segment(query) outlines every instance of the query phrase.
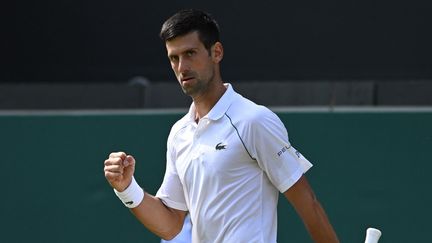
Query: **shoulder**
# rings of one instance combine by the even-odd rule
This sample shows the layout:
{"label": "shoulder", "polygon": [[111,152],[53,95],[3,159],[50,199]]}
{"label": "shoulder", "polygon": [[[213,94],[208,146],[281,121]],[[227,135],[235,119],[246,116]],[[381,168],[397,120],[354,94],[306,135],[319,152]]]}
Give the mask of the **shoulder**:
{"label": "shoulder", "polygon": [[228,110],[226,114],[230,120],[231,124],[236,128],[242,137],[251,141],[260,142],[268,141],[268,139],[276,137],[286,141],[288,140],[288,131],[284,124],[277,114],[272,111],[267,107],[255,103],[239,95],[234,101]]}
{"label": "shoulder", "polygon": [[256,124],[265,124],[270,121],[275,120],[279,121],[278,116],[272,111],[268,108],[262,105],[257,104],[254,102],[238,94],[238,97],[234,100],[232,104],[227,111],[226,114],[232,121],[238,123],[242,123],[251,125]]}

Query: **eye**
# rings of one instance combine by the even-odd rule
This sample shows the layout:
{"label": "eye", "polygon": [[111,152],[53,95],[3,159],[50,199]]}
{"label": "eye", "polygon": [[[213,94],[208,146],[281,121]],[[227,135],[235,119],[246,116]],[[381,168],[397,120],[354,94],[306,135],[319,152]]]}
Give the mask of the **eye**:
{"label": "eye", "polygon": [[192,57],[195,53],[195,51],[191,50],[190,50],[186,52],[186,54],[188,57]]}
{"label": "eye", "polygon": [[178,56],[170,56],[169,59],[171,62],[178,62],[178,58],[179,60]]}

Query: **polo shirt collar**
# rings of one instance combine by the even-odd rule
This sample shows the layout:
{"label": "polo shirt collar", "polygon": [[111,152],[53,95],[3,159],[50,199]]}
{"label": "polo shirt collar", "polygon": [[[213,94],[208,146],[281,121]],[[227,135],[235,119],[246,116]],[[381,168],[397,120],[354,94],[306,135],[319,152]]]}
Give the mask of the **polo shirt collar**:
{"label": "polo shirt collar", "polygon": [[[215,105],[210,111],[204,118],[207,118],[211,120],[217,120],[221,118],[223,116],[230,106],[235,97],[236,93],[232,87],[232,85],[228,83],[223,84],[228,88],[225,92]],[[195,118],[196,112],[194,103],[191,104],[188,114],[191,121],[195,121]]]}

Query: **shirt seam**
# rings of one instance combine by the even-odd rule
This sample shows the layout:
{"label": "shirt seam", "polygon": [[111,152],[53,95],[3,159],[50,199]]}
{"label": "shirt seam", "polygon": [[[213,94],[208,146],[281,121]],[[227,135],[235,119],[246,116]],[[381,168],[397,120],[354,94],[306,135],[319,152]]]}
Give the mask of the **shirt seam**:
{"label": "shirt seam", "polygon": [[236,131],[237,134],[239,138],[242,143],[243,146],[251,159],[256,160],[256,158],[255,158],[251,155],[244,142],[242,138],[239,133],[238,129],[237,128],[233,123],[231,117],[226,113],[225,112],[225,116],[227,116],[229,120],[231,125],[233,126]]}

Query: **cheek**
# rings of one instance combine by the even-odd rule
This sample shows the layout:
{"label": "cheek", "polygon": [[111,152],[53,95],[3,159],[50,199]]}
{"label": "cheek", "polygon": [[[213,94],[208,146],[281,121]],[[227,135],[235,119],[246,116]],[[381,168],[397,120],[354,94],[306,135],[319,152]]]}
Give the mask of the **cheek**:
{"label": "cheek", "polygon": [[207,76],[212,76],[214,72],[214,67],[212,62],[207,62],[204,66],[203,64],[201,71],[202,69],[203,74],[205,74]]}
{"label": "cheek", "polygon": [[177,74],[177,66],[175,64],[171,64],[171,67],[174,73]]}

